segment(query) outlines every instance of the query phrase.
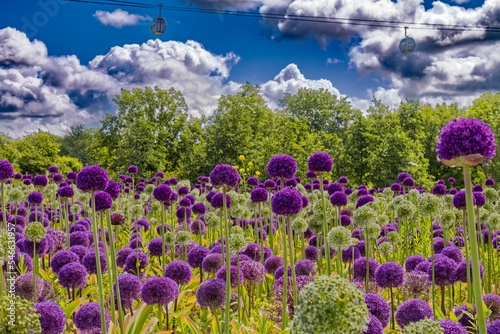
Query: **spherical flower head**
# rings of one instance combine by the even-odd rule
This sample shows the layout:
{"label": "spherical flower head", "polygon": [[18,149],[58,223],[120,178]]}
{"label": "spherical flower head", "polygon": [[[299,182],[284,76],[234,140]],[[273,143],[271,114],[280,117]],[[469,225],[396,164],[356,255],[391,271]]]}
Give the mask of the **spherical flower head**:
{"label": "spherical flower head", "polygon": [[485,180],[485,186],[492,187],[495,185],[495,181],[491,178],[489,178]]}
{"label": "spherical flower head", "polygon": [[481,207],[485,205],[487,200],[485,195],[481,192],[474,191],[473,194],[474,201],[473,199],[473,201],[477,207]]}
{"label": "spherical flower head", "polygon": [[416,267],[421,263],[426,261],[426,260],[423,256],[416,254],[417,255],[412,255],[407,258],[405,262],[405,268],[408,273],[409,273],[415,270]]}
{"label": "spherical flower head", "polygon": [[371,208],[368,206],[363,206],[355,210],[353,217],[355,224],[360,228],[364,228],[371,224],[374,224],[376,221],[377,215],[375,211]]}
{"label": "spherical flower head", "polygon": [[454,314],[458,320],[458,323],[462,325],[463,327],[468,328],[474,328],[475,324],[475,322],[473,318],[471,318],[469,314],[470,314],[475,318],[477,310],[475,304],[465,304],[459,307],[458,307],[454,310]]}
{"label": "spherical flower head", "polygon": [[126,247],[119,250],[118,251],[116,254],[116,258],[117,265],[123,268],[126,265],[126,261],[129,255],[134,252],[134,250]]}
{"label": "spherical flower head", "polygon": [[59,168],[56,166],[51,166],[48,168],[48,172],[52,174],[58,173],[59,172]]}
{"label": "spherical flower head", "polygon": [[298,276],[309,276],[314,277],[316,274],[316,268],[315,264],[311,261],[307,259],[300,259],[302,260],[298,260],[295,264],[295,269],[297,277]]}
{"label": "spherical flower head", "polygon": [[357,202],[356,204],[356,208],[358,208],[365,205],[366,204],[371,203],[369,202],[374,202],[374,198],[370,195],[364,195],[360,197],[359,197]]}
{"label": "spherical flower head", "polygon": [[329,153],[323,152],[315,152],[310,156],[308,160],[308,164],[309,170],[315,172],[315,174],[327,172],[331,171],[333,167],[333,161]]}
{"label": "spherical flower head", "polygon": [[[455,282],[456,262],[449,258],[445,256],[435,256],[434,263],[434,281],[436,285],[442,287],[446,286],[453,285]],[[428,280],[432,282],[432,269],[428,274]]]}
{"label": "spherical flower head", "polygon": [[3,182],[8,180],[14,177],[14,169],[10,162],[7,160],[0,160],[0,182]]}
{"label": "spherical flower head", "polygon": [[380,265],[377,269],[375,273],[375,278],[377,285],[383,288],[398,288],[402,286],[404,281],[405,275],[404,269],[399,263],[395,262],[385,262]]}
{"label": "spherical flower head", "polygon": [[446,186],[443,184],[437,184],[433,187],[432,192],[432,194],[437,195],[445,195],[446,193]]}
{"label": "spherical flower head", "polygon": [[134,165],[130,165],[132,166],[129,166],[127,170],[129,172],[127,173],[133,174],[137,174],[138,172],[138,167]]}
{"label": "spherical flower head", "polygon": [[224,280],[220,279],[208,279],[200,284],[196,292],[196,298],[199,305],[204,308],[208,307],[213,310],[221,308],[225,304],[226,284]]}
{"label": "spherical flower head", "polygon": [[79,262],[80,260],[77,254],[69,250],[64,250],[57,252],[52,258],[50,264],[52,271],[58,274],[61,268],[65,265],[72,262]]}
{"label": "spherical flower head", "polygon": [[[238,286],[238,267],[231,264],[230,269],[230,286],[234,288]],[[226,266],[222,266],[217,272],[216,274],[216,278],[221,280],[226,281]],[[245,278],[240,267],[239,273],[240,277],[240,280],[239,284],[242,285],[244,281]]]}
{"label": "spherical flower head", "polygon": [[444,329],[444,333],[442,334],[467,334],[467,330],[461,325],[455,322],[455,321],[444,319],[442,319],[437,321],[441,324],[439,325]]}
{"label": "spherical flower head", "polygon": [[204,259],[210,252],[210,250],[206,247],[201,246],[197,246],[189,251],[187,255],[187,261],[189,265],[193,268],[200,268]]}
{"label": "spherical flower head", "polygon": [[37,242],[37,243],[42,241],[45,237],[47,233],[46,229],[42,223],[38,222],[32,222],[27,225],[24,232],[25,236],[26,239],[30,241]]}
{"label": "spherical flower head", "polygon": [[194,215],[200,216],[206,213],[206,207],[204,203],[198,202],[200,203],[195,203],[192,207],[192,211]]}
{"label": "spherical flower head", "polygon": [[36,187],[46,187],[48,183],[48,180],[46,176],[44,175],[38,175],[34,177],[33,181],[33,185]]}
{"label": "spherical flower head", "polygon": [[327,237],[328,242],[330,247],[336,250],[340,249],[344,250],[350,247],[351,243],[351,233],[347,228],[340,226],[336,226],[338,227],[333,227],[328,234]]}
{"label": "spherical flower head", "polygon": [[488,318],[493,321],[498,320],[500,319],[500,296],[496,295],[492,293],[490,293],[483,296],[483,300],[486,305],[491,312],[491,314]]}
{"label": "spherical flower head", "polygon": [[58,189],[57,195],[62,198],[72,198],[74,195],[74,190],[72,187],[68,186],[65,186]]}
{"label": "spherical flower head", "polygon": [[444,330],[441,326],[439,322],[432,320],[434,319],[425,318],[419,321],[411,323],[404,328],[403,334],[419,334],[423,333],[432,334],[443,334]]}
{"label": "spherical flower head", "polygon": [[239,172],[235,168],[230,165],[225,164],[221,164],[214,167],[210,174],[210,180],[213,186],[217,188],[224,186],[230,189],[235,187],[239,183],[240,179]]}
{"label": "spherical flower head", "polygon": [[[453,206],[458,209],[461,210],[465,210],[466,206],[466,195],[465,191],[460,191],[456,193],[453,198]],[[473,203],[475,206],[475,198],[473,195]]]}
{"label": "spherical flower head", "polygon": [[153,191],[153,197],[157,200],[161,202],[168,202],[172,193],[172,192],[169,186],[165,184],[160,184],[155,187]]}
{"label": "spherical flower head", "polygon": [[[137,275],[143,275],[146,267],[149,263],[149,259],[147,255],[141,252],[133,251],[134,252],[130,253],[125,262],[125,270],[130,273]],[[102,265],[101,263],[101,267],[102,269]]]}
{"label": "spherical flower head", "polygon": [[369,313],[369,317],[370,321],[367,324],[367,329],[361,334],[382,334],[384,333],[384,329],[380,321],[376,317]]}
{"label": "spherical flower head", "polygon": [[182,198],[179,202],[179,206],[181,207],[185,207],[184,208],[192,206],[191,205],[191,201],[187,198],[186,197]]}
{"label": "spherical flower head", "polygon": [[402,184],[405,179],[411,176],[409,175],[411,174],[404,172],[400,173],[399,173],[397,177],[397,182],[401,184]]}
{"label": "spherical flower head", "polygon": [[[148,247],[149,252],[151,256],[162,256],[162,238],[160,237],[156,237],[158,238],[154,238],[149,242]],[[168,244],[165,244],[165,253],[167,253],[168,249]]]}
{"label": "spherical flower head", "polygon": [[405,201],[398,206],[396,211],[398,219],[410,219],[414,215],[417,210],[416,206],[410,202],[406,201]]}
{"label": "spherical flower head", "polygon": [[59,282],[63,287],[68,288],[82,288],[86,285],[87,281],[88,271],[84,266],[77,262],[72,262],[63,266],[59,271]]}
{"label": "spherical flower head", "polygon": [[351,225],[352,221],[350,217],[347,215],[341,215],[340,219],[341,225],[342,226],[346,227]]}
{"label": "spherical flower head", "polygon": [[80,231],[75,231],[77,232],[72,232],[70,235],[70,246],[82,245],[83,246],[87,247],[90,245],[90,241],[89,237],[86,232]]}
{"label": "spherical flower head", "polygon": [[[75,325],[82,333],[89,334],[96,334],[101,333],[101,321],[100,304],[93,302],[89,302],[82,305],[76,313],[74,320]],[[107,310],[104,309],[105,318],[105,322],[106,328],[108,328],[111,318]]]}
{"label": "spherical flower head", "polygon": [[266,271],[270,274],[274,274],[277,268],[283,266],[284,262],[282,258],[278,256],[272,256],[265,260],[264,265],[266,269]]}
{"label": "spherical flower head", "polygon": [[29,194],[28,195],[28,202],[31,204],[41,204],[43,201],[43,194],[37,191],[34,191]]}
{"label": "spherical flower head", "polygon": [[[142,288],[142,282],[140,278],[132,274],[128,273],[124,273],[118,277],[118,283],[120,291],[120,298],[124,301],[134,300],[140,297]],[[114,284],[114,290],[116,295],[116,284]]]}
{"label": "spherical flower head", "polygon": [[264,187],[269,190],[273,190],[276,186],[276,183],[272,180],[266,180],[264,183]]}
{"label": "spherical flower head", "polygon": [[251,261],[244,261],[240,263],[240,269],[243,274],[245,281],[254,283],[258,285],[264,282],[265,278],[266,270],[263,264],[257,261]]}
{"label": "spherical flower head", "polygon": [[[29,272],[17,277],[14,283],[15,293],[17,295],[24,299],[28,300],[33,301],[34,297],[34,284],[33,273]],[[36,293],[37,291],[36,297],[37,301],[41,296],[43,291],[44,283],[43,279],[36,275]]]}
{"label": "spherical flower head", "polygon": [[254,189],[253,189],[250,195],[250,198],[253,203],[260,203],[267,202],[269,197],[269,194],[267,190],[263,188],[256,188]]}
{"label": "spherical flower head", "polygon": [[369,320],[367,307],[364,301],[363,293],[353,284],[342,278],[335,276],[319,276],[312,282],[306,285],[302,290],[299,296],[299,305],[295,310],[294,319],[292,323],[292,332],[297,333],[336,333],[341,332],[345,334],[358,334],[362,332],[367,328],[366,324]]}
{"label": "spherical flower head", "polygon": [[173,280],[180,285],[187,285],[191,281],[192,277],[192,270],[189,265],[185,262],[181,260],[175,260],[170,262],[167,266],[165,270],[165,276]]}
{"label": "spherical flower head", "polygon": [[152,277],[145,282],[142,288],[141,292],[142,298],[146,304],[151,305],[157,304],[161,306],[165,306],[176,298],[179,292],[179,288],[175,281],[167,277]]}
{"label": "spherical flower head", "polygon": [[[95,208],[96,212],[102,212],[111,208],[113,204],[113,201],[111,195],[106,192],[96,192],[95,195]],[[89,206],[92,207],[92,199],[90,199],[89,202]]]}
{"label": "spherical flower head", "polygon": [[441,254],[447,257],[452,260],[456,263],[460,263],[463,259],[463,254],[461,250],[454,245],[443,248],[443,249],[440,254]]}
{"label": "spherical flower head", "polygon": [[222,265],[222,258],[221,254],[216,253],[212,253],[210,254],[209,254],[203,259],[202,264],[202,268],[206,273],[213,274],[217,272],[220,268]]}
{"label": "spherical flower head", "polygon": [[401,304],[398,308],[395,315],[397,323],[402,329],[411,323],[417,322],[425,318],[433,318],[433,313],[432,308],[425,301],[417,299],[410,299]]}
{"label": "spherical flower head", "polygon": [[436,153],[438,154],[438,158],[445,164],[449,166],[463,166],[465,165],[474,166],[481,163],[486,163],[495,156],[496,145],[494,132],[490,128],[490,126],[477,119],[471,118],[464,118],[460,119],[454,119],[444,126],[441,130],[437,143]]}
{"label": "spherical flower head", "polygon": [[[97,272],[97,268],[96,255],[95,251],[88,251],[90,252],[86,254],[82,260],[82,263],[90,274],[96,274]],[[103,273],[107,271],[107,267],[106,258],[104,251],[100,250],[99,255],[101,271]]]}
{"label": "spherical flower head", "polygon": [[116,200],[120,194],[121,188],[121,184],[113,180],[109,180],[108,184],[105,190],[111,197],[112,199]]}
{"label": "spherical flower head", "polygon": [[[467,283],[467,263],[466,259],[464,259],[457,265],[456,270],[456,280],[464,283]],[[473,280],[472,267],[472,261],[473,260],[469,259],[469,269],[471,282]],[[484,268],[481,262],[479,262],[480,275],[481,279],[484,277]]]}
{"label": "spherical flower head", "polygon": [[333,193],[330,198],[330,202],[333,206],[340,207],[347,205],[348,201],[348,197],[347,196],[344,192],[340,191],[337,191]]}
{"label": "spherical flower head", "polygon": [[[358,259],[354,261],[353,268],[353,278],[356,280],[360,281],[364,281],[366,277],[367,269],[367,262],[366,257],[363,256]],[[369,275],[369,280],[372,281],[375,279],[375,273],[379,265],[378,261],[374,258],[370,258],[368,263]]]}
{"label": "spherical flower head", "polygon": [[70,180],[76,180],[77,174],[76,172],[72,171],[71,171],[67,173],[67,179]]}
{"label": "spherical flower head", "polygon": [[96,166],[86,166],[80,170],[77,176],[76,181],[77,188],[83,192],[92,192],[103,191],[107,188],[109,177],[107,172],[102,167]]}
{"label": "spherical flower head", "polygon": [[[212,197],[211,205],[215,208],[223,208],[223,199],[224,194],[222,193],[217,193]],[[226,195],[226,202],[227,208],[230,208],[232,203],[231,200],[230,196],[227,194]]]}
{"label": "spherical flower head", "polygon": [[57,304],[53,302],[49,301],[41,302],[35,304],[36,311],[40,316],[39,320],[42,330],[41,334],[63,334],[66,323],[66,317],[64,312],[61,307]]}
{"label": "spherical flower head", "polygon": [[76,245],[75,246],[71,246],[69,250],[78,256],[80,262],[82,260],[84,256],[88,253],[88,249],[86,246]]}
{"label": "spherical flower head", "polygon": [[297,170],[297,164],[296,160],[292,157],[287,155],[274,155],[268,163],[267,168],[269,176],[274,179],[281,178],[285,181],[293,178]]}
{"label": "spherical flower head", "polygon": [[307,221],[303,218],[297,218],[293,220],[292,225],[292,229],[297,233],[303,233],[307,230],[308,226],[308,225]]}
{"label": "spherical flower head", "polygon": [[251,187],[256,187],[259,183],[259,182],[258,178],[254,177],[249,177],[247,180],[247,185]]}
{"label": "spherical flower head", "polygon": [[389,323],[391,315],[391,309],[387,301],[382,297],[376,294],[372,293],[366,293],[364,299],[368,309],[369,313],[377,318],[381,323],[383,327],[386,327]]}
{"label": "spherical flower head", "polygon": [[292,216],[300,212],[302,208],[302,204],[301,193],[297,189],[291,188],[286,188],[277,192],[273,195],[271,199],[272,205],[272,212],[279,215],[288,216]]}
{"label": "spherical flower head", "polygon": [[262,255],[261,252],[261,246],[255,243],[249,243],[246,248],[246,249],[241,253],[246,255],[255,261],[260,261]]}
{"label": "spherical flower head", "polygon": [[415,184],[415,182],[413,178],[409,177],[408,177],[404,179],[402,183],[404,185],[402,186],[409,187],[413,187]]}

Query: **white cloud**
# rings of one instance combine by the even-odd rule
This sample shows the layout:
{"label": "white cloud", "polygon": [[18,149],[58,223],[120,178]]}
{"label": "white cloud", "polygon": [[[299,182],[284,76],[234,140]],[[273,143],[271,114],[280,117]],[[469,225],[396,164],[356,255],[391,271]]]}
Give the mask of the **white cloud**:
{"label": "white cloud", "polygon": [[116,28],[120,28],[126,26],[133,26],[138,24],[144,21],[152,21],[152,18],[148,16],[143,16],[135,14],[131,14],[126,11],[120,9],[116,9],[116,10],[112,12],[108,12],[99,10],[95,12],[94,17],[96,17],[102,24],[112,26]]}

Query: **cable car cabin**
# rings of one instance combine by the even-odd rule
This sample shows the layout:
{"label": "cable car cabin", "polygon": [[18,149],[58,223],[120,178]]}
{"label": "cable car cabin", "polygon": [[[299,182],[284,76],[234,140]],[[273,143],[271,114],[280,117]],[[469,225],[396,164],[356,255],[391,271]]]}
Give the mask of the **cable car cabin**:
{"label": "cable car cabin", "polygon": [[404,54],[407,54],[412,52],[415,50],[416,44],[415,40],[411,37],[406,37],[402,39],[399,45],[399,47],[400,51]]}
{"label": "cable car cabin", "polygon": [[163,34],[166,28],[167,24],[165,18],[159,16],[152,22],[151,26],[151,30],[153,34],[158,36]]}

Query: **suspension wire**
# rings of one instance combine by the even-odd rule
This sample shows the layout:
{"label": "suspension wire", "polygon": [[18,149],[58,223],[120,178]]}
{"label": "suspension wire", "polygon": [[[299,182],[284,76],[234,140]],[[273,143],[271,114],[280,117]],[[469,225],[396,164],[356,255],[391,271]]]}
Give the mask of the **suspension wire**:
{"label": "suspension wire", "polygon": [[[193,8],[173,6],[162,6],[162,8],[172,11],[212,14],[233,16],[262,18],[286,21],[294,21],[346,25],[386,28],[400,29],[402,24],[409,26],[409,28],[417,30],[434,30],[464,32],[474,31],[483,32],[500,33],[500,27],[473,25],[461,25],[411,22],[403,21],[348,18],[318,16],[300,15],[281,13],[263,13],[252,11],[242,11],[226,10],[203,8]],[[69,2],[93,4],[129,7],[158,9],[158,5],[149,4],[123,0],[64,0]]]}

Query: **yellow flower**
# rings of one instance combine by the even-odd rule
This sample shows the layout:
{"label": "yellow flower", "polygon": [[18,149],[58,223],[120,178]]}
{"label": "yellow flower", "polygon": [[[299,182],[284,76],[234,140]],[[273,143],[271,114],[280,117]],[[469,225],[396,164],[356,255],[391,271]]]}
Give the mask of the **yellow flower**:
{"label": "yellow flower", "polygon": [[247,167],[247,171],[250,171],[249,167],[248,169]]}
{"label": "yellow flower", "polygon": [[261,174],[259,171],[256,171],[255,175],[258,176]]}
{"label": "yellow flower", "polygon": [[232,166],[233,168],[238,169],[239,167],[235,165],[236,166]]}
{"label": "yellow flower", "polygon": [[253,162],[248,162],[248,166],[252,167],[254,165]]}
{"label": "yellow flower", "polygon": [[246,160],[245,159],[244,155],[240,155],[239,158],[240,161]]}
{"label": "yellow flower", "polygon": [[239,171],[241,172],[239,173],[244,173],[245,171],[244,167],[243,169],[242,167]]}

